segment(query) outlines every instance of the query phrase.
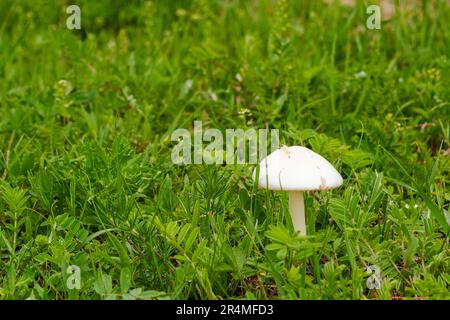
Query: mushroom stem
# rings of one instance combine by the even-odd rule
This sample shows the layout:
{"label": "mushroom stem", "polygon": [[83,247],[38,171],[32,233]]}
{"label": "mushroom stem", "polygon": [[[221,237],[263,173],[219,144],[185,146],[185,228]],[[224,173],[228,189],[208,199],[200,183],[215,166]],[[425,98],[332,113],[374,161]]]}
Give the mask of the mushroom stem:
{"label": "mushroom stem", "polygon": [[303,191],[289,191],[289,209],[292,220],[293,225],[295,230],[299,232],[303,235],[306,235],[305,211],[304,204],[304,200]]}

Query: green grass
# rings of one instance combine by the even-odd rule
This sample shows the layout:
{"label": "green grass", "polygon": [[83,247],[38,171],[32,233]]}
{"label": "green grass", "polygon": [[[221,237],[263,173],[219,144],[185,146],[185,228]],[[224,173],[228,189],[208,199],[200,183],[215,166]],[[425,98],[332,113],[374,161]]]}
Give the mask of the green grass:
{"label": "green grass", "polygon": [[[319,1],[133,1],[80,1],[82,30],[66,30],[66,8],[70,1],[0,1],[0,299],[133,299],[140,298],[211,299],[247,298],[270,299],[450,299],[449,211],[450,195],[450,47],[450,9],[447,1],[417,1],[414,6],[397,10],[394,16],[382,22],[382,30],[366,30],[366,1],[360,1],[353,7]],[[295,236],[289,218],[286,194],[256,189],[251,178],[252,165],[172,165],[170,155],[174,144],[169,138],[175,128],[192,128],[194,120],[202,120],[205,128],[279,128],[282,144],[307,146],[327,158],[344,176],[344,186],[333,191],[310,193],[306,198],[309,236]],[[81,268],[81,290],[67,288],[67,267],[74,264]],[[379,266],[382,280],[380,290],[367,289],[368,266]],[[354,76],[364,70],[366,77]]]}

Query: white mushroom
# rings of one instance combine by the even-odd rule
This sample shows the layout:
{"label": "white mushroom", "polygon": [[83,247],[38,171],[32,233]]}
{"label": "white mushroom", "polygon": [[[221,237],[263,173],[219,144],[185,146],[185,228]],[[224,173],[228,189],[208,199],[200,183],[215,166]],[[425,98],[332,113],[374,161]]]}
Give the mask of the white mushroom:
{"label": "white mushroom", "polygon": [[[289,194],[289,209],[294,229],[304,235],[306,235],[305,213],[303,192],[310,190],[324,190],[336,188],[342,185],[343,179],[337,170],[324,158],[318,154],[307,148],[299,146],[288,147],[284,146],[275,151],[261,161],[258,182],[259,188],[267,188],[271,190],[276,190],[287,191]],[[253,174],[254,180],[256,177],[256,168]]]}

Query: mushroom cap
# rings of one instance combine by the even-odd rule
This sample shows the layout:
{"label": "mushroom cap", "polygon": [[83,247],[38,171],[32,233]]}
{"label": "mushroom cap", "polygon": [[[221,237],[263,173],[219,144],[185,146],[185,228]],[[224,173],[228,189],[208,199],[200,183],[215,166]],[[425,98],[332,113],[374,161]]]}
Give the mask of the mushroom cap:
{"label": "mushroom cap", "polygon": [[[342,185],[343,179],[337,170],[324,158],[306,147],[298,146],[294,146],[288,147],[284,146],[269,155],[260,162],[260,169],[258,183],[259,188],[267,188],[273,190],[298,191],[317,190],[324,190],[336,188]],[[253,180],[256,177],[256,167],[253,174]]]}

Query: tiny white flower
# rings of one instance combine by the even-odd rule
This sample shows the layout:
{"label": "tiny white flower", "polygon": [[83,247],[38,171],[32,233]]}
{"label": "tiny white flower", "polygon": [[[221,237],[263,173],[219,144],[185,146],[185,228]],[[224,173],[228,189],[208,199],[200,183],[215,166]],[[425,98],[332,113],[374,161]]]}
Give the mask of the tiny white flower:
{"label": "tiny white flower", "polygon": [[210,92],[210,98],[215,102],[219,101],[218,100],[218,97],[217,96],[214,92]]}
{"label": "tiny white flower", "polygon": [[188,92],[192,87],[193,83],[193,80],[191,79],[189,79],[185,81],[184,86]]}
{"label": "tiny white flower", "polygon": [[358,79],[362,79],[366,78],[367,75],[365,71],[361,71],[355,74],[354,75],[355,78]]}

